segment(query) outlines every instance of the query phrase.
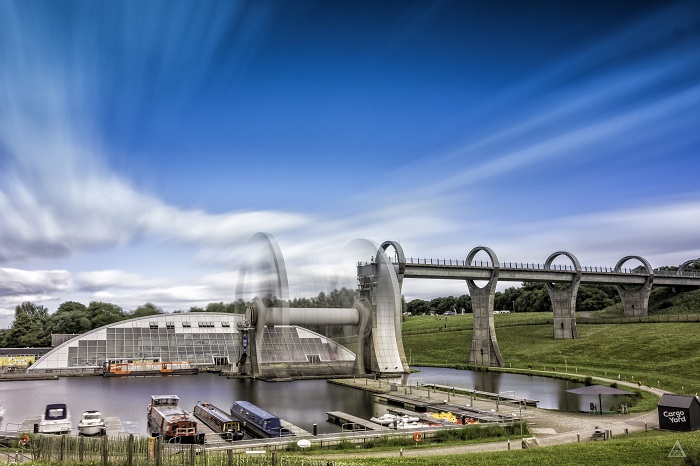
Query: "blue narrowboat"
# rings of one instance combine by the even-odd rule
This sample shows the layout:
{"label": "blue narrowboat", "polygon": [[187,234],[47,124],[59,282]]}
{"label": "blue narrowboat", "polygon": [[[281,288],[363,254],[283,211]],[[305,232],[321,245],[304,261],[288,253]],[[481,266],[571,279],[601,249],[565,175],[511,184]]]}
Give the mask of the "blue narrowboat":
{"label": "blue narrowboat", "polygon": [[235,401],[230,410],[231,415],[238,420],[243,423],[244,429],[257,437],[262,438],[290,436],[294,435],[292,431],[281,426],[280,419],[276,416],[265,411],[252,403],[245,401]]}

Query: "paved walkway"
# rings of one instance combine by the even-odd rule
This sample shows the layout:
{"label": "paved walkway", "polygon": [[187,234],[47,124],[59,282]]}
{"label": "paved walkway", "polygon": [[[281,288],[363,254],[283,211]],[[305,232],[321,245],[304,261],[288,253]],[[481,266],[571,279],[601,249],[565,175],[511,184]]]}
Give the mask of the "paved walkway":
{"label": "paved walkway", "polygon": [[[522,410],[522,415],[540,446],[545,446],[588,441],[596,426],[604,431],[611,430],[613,437],[625,435],[626,431],[630,433],[658,428],[658,415],[656,410],[644,413],[599,415],[593,414],[565,412],[530,407]],[[314,457],[331,459],[373,457],[393,457],[402,456],[406,457],[451,455],[475,452],[504,451],[509,449],[516,450],[522,449],[520,437],[509,441],[504,441],[466,445],[440,446],[428,448],[405,448],[399,451],[332,453],[320,455]],[[468,404],[481,409],[495,409],[496,402],[491,400],[477,399],[461,395],[450,395],[451,402]],[[617,383],[618,386],[640,389],[660,396],[667,391],[645,386],[640,387],[635,383],[595,377],[594,383]],[[389,389],[386,381],[363,381],[358,380],[355,386],[374,390]],[[499,403],[499,412],[518,412],[520,408],[516,406]],[[447,397],[445,393],[432,391],[431,395],[433,400]],[[414,386],[413,395],[420,393]]]}

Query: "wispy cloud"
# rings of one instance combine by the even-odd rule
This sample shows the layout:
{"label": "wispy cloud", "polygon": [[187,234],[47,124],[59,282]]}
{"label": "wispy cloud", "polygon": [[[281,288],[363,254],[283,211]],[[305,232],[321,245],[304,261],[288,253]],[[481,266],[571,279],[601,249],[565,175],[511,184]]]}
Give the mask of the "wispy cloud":
{"label": "wispy cloud", "polygon": [[[311,206],[297,211],[250,208],[233,198],[228,208],[218,212],[179,206],[154,188],[140,186],[129,174],[114,169],[119,156],[96,122],[102,109],[94,63],[86,63],[75,50],[66,56],[31,33],[44,24],[28,24],[11,2],[0,6],[0,38],[3,54],[0,76],[0,264],[9,268],[0,269],[0,314],[11,315],[15,305],[25,300],[55,303],[68,299],[113,301],[128,310],[149,301],[170,311],[217,301],[233,302],[239,265],[249,237],[261,230],[277,236],[286,260],[293,294],[309,296],[336,286],[354,286],[355,261],[364,259],[342,249],[351,239],[399,240],[408,256],[462,258],[476,245],[492,246],[502,261],[543,262],[554,250],[569,250],[587,265],[613,265],[621,256],[638,253],[657,265],[673,265],[700,255],[697,239],[700,219],[697,186],[686,187],[685,196],[674,199],[657,192],[645,192],[643,198],[627,200],[627,208],[591,206],[585,201],[572,202],[570,212],[548,213],[546,206],[529,206],[529,221],[508,219],[499,212],[499,206],[528,197],[528,185],[514,187],[502,179],[524,172],[546,172],[551,178],[624,159],[629,166],[663,158],[669,153],[686,155],[700,140],[696,127],[700,110],[700,49],[696,18],[684,14],[685,6],[675,6],[593,41],[545,69],[536,70],[512,87],[480,100],[478,109],[464,108],[475,127],[464,126],[463,137],[393,169],[380,158],[365,170],[377,187],[367,191],[317,192],[318,198],[337,196],[339,208],[321,213]],[[262,8],[243,29],[230,32],[220,18],[202,41],[210,69],[198,68],[171,84],[159,80],[162,69],[155,65],[154,86],[174,86],[173,96],[205,84],[207,72],[224,79],[216,64],[223,60],[230,76],[241,77],[263,41],[260,32],[269,29],[271,12]],[[137,91],[138,102],[113,102],[122,106],[147,106],[147,87],[141,81],[147,73],[150,54],[162,49],[158,63],[174,62],[173,68],[185,68],[177,44],[166,43],[164,29],[185,27],[177,22],[146,35],[122,37],[137,54],[140,75],[124,77]],[[86,262],[79,270],[28,270],[116,249],[130,255],[132,246],[167,247],[161,270],[177,268],[177,274],[156,276],[143,272],[142,260],[135,252],[131,265]],[[463,282],[405,283],[408,297],[466,293]],[[259,190],[279,189],[279,196],[295,196],[293,182],[280,189],[267,184],[263,176],[242,171],[237,176],[259,177]],[[600,197],[624,196],[624,189],[597,185]],[[240,36],[237,47],[225,48],[225,32]],[[151,45],[142,51],[134,44],[140,39]],[[567,165],[559,171],[547,172],[555,164]],[[553,187],[552,197],[568,195]],[[206,15],[196,15],[197,24],[205,23]],[[374,245],[360,252],[369,258]],[[139,126],[132,120],[121,124]]]}

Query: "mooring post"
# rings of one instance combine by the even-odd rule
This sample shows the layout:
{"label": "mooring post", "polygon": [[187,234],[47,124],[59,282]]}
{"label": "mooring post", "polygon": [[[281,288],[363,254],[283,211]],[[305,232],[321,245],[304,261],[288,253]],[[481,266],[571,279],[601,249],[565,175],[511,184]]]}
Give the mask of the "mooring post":
{"label": "mooring post", "polygon": [[108,462],[108,440],[107,436],[103,436],[102,439],[102,464],[103,466],[107,466]]}

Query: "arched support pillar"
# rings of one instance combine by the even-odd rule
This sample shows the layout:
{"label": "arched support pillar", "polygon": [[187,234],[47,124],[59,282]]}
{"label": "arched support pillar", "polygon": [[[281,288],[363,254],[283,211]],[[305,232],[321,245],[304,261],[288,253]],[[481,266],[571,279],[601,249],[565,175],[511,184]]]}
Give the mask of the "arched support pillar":
{"label": "arched support pillar", "polygon": [[[403,346],[401,331],[402,311],[401,302],[401,291],[406,263],[402,247],[395,241],[386,241],[378,249],[371,263],[358,265],[358,278],[360,298],[355,305],[362,313],[365,308],[369,310],[369,327],[366,333],[361,327],[360,334],[364,332],[363,358],[364,370],[382,375],[403,374],[410,372]],[[394,263],[386,253],[390,247],[396,251],[396,260]]]}
{"label": "arched support pillar", "polygon": [[697,264],[700,265],[700,258],[696,259],[695,259],[684,262],[678,269],[677,272],[677,276],[683,276],[684,273],[686,268],[693,264]]}
{"label": "arched support pillar", "polygon": [[577,338],[576,316],[575,315],[577,293],[581,282],[582,270],[579,262],[573,254],[565,251],[558,251],[549,256],[545,263],[545,269],[549,270],[553,260],[559,256],[564,255],[570,259],[574,267],[575,273],[571,283],[566,289],[560,289],[550,283],[547,283],[547,288],[553,310],[554,318],[554,325],[553,334],[555,339],[572,339]]}
{"label": "arched support pillar", "polygon": [[615,272],[620,272],[623,264],[630,260],[638,260],[643,264],[647,272],[647,277],[645,282],[639,289],[633,290],[628,290],[620,285],[616,285],[619,294],[623,305],[624,313],[625,317],[646,317],[648,314],[648,302],[654,278],[653,270],[649,262],[645,259],[639,256],[626,256],[619,261],[615,267]]}
{"label": "arched support pillar", "polygon": [[500,267],[497,257],[491,249],[486,247],[476,247],[468,254],[466,262],[470,264],[478,252],[483,251],[489,255],[493,267],[490,279],[484,287],[480,287],[472,280],[466,280],[472,301],[473,317],[473,332],[472,343],[468,363],[473,365],[503,367],[504,363],[496,337],[493,313],[494,309],[495,291],[498,279]]}
{"label": "arched support pillar", "polygon": [[[371,350],[372,371],[381,374],[409,373],[409,367],[405,355],[401,333],[401,291],[405,266],[405,258],[402,248],[397,242],[389,241],[383,243],[377,252],[375,262],[375,275],[373,280],[376,285],[372,287],[370,300],[372,313]],[[386,252],[389,247],[393,247],[397,253],[398,264],[393,264]]]}

